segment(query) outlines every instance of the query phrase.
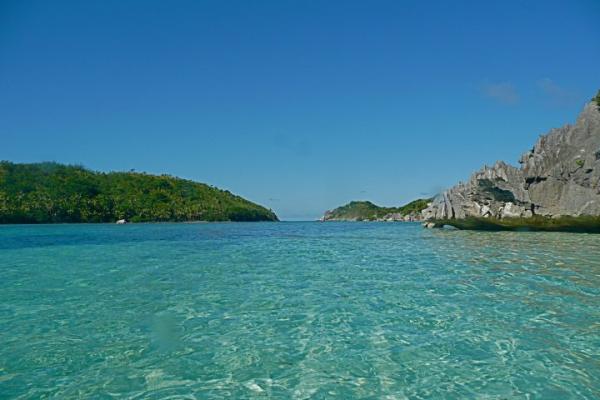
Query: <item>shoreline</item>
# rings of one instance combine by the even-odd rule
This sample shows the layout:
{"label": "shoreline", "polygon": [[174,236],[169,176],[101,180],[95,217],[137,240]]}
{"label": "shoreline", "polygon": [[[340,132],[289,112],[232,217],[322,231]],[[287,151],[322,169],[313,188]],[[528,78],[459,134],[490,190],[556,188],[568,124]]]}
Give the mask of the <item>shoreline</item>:
{"label": "shoreline", "polygon": [[482,231],[505,231],[560,232],[585,233],[600,234],[600,216],[565,216],[553,218],[549,217],[535,216],[527,218],[508,218],[500,219],[494,218],[472,217],[460,219],[431,219],[423,222],[423,226],[427,228],[439,229],[449,226],[459,230]]}

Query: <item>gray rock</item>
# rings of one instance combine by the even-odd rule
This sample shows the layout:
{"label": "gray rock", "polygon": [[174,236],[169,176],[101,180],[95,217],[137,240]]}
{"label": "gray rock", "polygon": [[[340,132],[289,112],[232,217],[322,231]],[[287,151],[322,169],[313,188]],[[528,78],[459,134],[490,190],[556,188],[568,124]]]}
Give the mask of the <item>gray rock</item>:
{"label": "gray rock", "polygon": [[517,168],[500,161],[491,167],[485,167],[472,175],[466,183],[460,183],[439,195],[433,201],[422,213],[423,220],[438,219],[459,219],[471,216],[500,218],[517,217],[530,217],[534,215],[554,216],[567,215],[600,215],[600,112],[595,102],[589,102],[574,124],[553,130],[540,138],[532,149],[520,158],[521,167]]}

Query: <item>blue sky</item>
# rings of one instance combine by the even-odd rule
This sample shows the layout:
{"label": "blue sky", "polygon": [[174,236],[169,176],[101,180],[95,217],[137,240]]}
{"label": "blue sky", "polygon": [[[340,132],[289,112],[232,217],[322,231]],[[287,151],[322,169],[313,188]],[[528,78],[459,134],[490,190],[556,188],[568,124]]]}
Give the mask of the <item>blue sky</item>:
{"label": "blue sky", "polygon": [[46,160],[81,164],[100,171],[133,169],[154,173],[167,173],[216,185],[274,209],[282,219],[314,219],[326,210],[355,199],[367,199],[382,205],[397,205],[434,193],[468,177],[473,170],[501,159],[514,163],[546,130],[574,121],[582,107],[600,87],[600,1],[325,1],[55,1],[0,1],[0,158],[22,163]]}

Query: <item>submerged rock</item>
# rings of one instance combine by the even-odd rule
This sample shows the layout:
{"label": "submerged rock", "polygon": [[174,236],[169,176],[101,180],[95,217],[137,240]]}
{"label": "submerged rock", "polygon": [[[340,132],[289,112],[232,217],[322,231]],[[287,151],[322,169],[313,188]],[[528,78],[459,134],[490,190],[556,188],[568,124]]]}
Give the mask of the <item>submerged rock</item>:
{"label": "submerged rock", "polygon": [[546,135],[540,137],[533,149],[525,153],[520,159],[521,167],[517,168],[500,161],[491,167],[485,167],[472,175],[466,183],[460,183],[436,197],[430,205],[422,211],[423,220],[442,219],[461,219],[469,217],[491,218],[530,217],[537,215],[550,217],[592,215],[600,215],[600,111],[596,102],[592,101],[586,105],[575,124],[552,130]]}

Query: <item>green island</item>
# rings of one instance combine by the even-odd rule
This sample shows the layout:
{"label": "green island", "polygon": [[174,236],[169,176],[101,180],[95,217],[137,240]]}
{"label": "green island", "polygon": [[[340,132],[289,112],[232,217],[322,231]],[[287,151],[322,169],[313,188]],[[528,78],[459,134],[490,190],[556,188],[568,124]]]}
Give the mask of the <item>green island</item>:
{"label": "green island", "polygon": [[136,172],[95,172],[81,166],[67,165],[51,162],[20,164],[2,161],[0,165],[0,223],[87,223],[114,222],[122,219],[133,222],[236,221],[278,221],[277,217],[273,211],[226,191],[201,183],[166,175],[159,176]]}
{"label": "green island", "polygon": [[322,219],[324,221],[360,221],[416,220],[420,220],[420,212],[425,209],[432,199],[417,199],[403,206],[397,207],[384,207],[378,206],[369,201],[353,201],[345,205],[326,212]]}

